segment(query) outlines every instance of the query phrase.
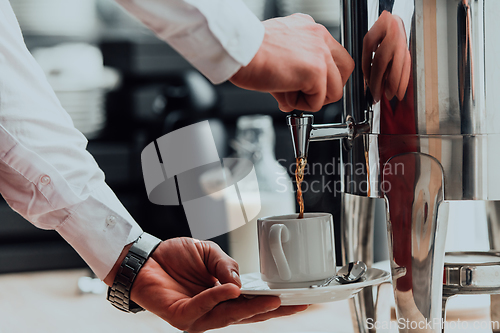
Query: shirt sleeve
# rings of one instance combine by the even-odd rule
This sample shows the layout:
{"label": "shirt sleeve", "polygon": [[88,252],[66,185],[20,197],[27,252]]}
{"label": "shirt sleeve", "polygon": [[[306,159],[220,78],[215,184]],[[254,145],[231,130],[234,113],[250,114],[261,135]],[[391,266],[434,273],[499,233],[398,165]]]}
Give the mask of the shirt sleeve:
{"label": "shirt sleeve", "polygon": [[83,257],[99,278],[104,279],[114,265],[124,246],[138,238],[142,231],[105,182],[103,173],[86,149],[87,140],[73,125],[71,119],[62,107],[46,79],[44,74],[25,46],[17,21],[8,1],[0,1],[0,86],[0,192],[10,206],[37,227],[56,230]]}
{"label": "shirt sleeve", "polygon": [[263,25],[241,0],[115,0],[156,33],[158,37],[168,43],[197,69],[215,84],[228,80],[232,76],[243,66],[247,65],[258,51],[264,37],[265,30]]}

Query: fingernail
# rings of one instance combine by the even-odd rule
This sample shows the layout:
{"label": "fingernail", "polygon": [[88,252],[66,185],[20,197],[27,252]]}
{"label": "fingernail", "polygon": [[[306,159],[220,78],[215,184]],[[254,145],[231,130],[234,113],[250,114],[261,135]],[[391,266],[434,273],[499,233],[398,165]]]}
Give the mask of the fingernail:
{"label": "fingernail", "polygon": [[232,271],[231,275],[232,275],[233,278],[237,285],[241,287],[242,283],[241,285],[241,280],[239,275],[236,271]]}
{"label": "fingernail", "polygon": [[246,294],[242,296],[247,299],[252,299],[256,297],[257,296],[251,295],[246,295]]}

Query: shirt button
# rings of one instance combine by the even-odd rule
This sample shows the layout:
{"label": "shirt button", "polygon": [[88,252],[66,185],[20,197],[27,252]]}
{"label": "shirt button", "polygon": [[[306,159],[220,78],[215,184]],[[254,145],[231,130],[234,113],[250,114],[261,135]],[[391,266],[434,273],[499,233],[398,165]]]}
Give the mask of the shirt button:
{"label": "shirt button", "polygon": [[109,227],[113,227],[116,223],[116,217],[111,215],[107,217],[106,218],[106,226]]}
{"label": "shirt button", "polygon": [[40,179],[40,183],[43,185],[48,185],[50,183],[51,179],[48,175],[42,175]]}

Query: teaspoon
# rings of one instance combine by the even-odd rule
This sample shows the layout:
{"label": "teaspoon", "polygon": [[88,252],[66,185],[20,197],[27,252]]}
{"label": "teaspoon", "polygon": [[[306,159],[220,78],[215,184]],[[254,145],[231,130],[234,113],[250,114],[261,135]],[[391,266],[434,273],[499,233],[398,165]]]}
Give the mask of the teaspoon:
{"label": "teaspoon", "polygon": [[310,288],[315,288],[328,286],[333,280],[335,280],[340,283],[344,284],[351,283],[355,282],[361,279],[366,274],[367,268],[366,264],[361,261],[355,261],[357,262],[352,262],[347,265],[343,266],[339,271],[337,271],[336,275],[329,278],[323,283],[319,285],[311,285]]}

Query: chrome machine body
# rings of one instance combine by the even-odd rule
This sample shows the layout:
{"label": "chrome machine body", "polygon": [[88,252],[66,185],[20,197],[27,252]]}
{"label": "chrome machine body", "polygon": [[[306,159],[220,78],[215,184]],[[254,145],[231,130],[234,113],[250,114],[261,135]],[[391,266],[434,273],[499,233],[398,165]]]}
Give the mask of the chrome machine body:
{"label": "chrome machine body", "polygon": [[[372,259],[374,199],[383,197],[386,201],[390,255],[397,315],[402,321],[433,324],[423,328],[400,327],[400,331],[441,332],[444,252],[447,227],[447,202],[454,200],[487,200],[490,211],[496,213],[494,200],[500,200],[500,175],[498,171],[500,139],[500,114],[498,103],[500,73],[488,49],[488,42],[494,43],[494,34],[498,34],[498,19],[492,14],[498,6],[495,0],[397,0],[393,1],[373,0],[343,0],[343,44],[356,62],[356,67],[344,90],[344,124],[315,125],[311,115],[288,116],[297,156],[307,155],[308,142],[341,138],[343,170],[342,246],[344,262],[362,260],[371,265]],[[407,87],[403,98],[389,99],[383,93],[380,101],[373,103],[367,91],[376,89],[365,79],[362,70],[363,41],[375,22],[382,18],[382,5],[387,2],[392,3],[386,8],[402,20],[407,38],[407,51],[411,59],[410,75],[404,83]],[[371,289],[353,301],[359,332],[368,332],[365,319],[374,317],[372,295]],[[500,229],[497,214],[491,213],[489,217],[490,233]],[[382,41],[374,56],[390,42]],[[379,63],[372,61],[372,72]],[[385,84],[390,80],[392,76],[384,76]],[[498,247],[493,240],[492,248]]]}

